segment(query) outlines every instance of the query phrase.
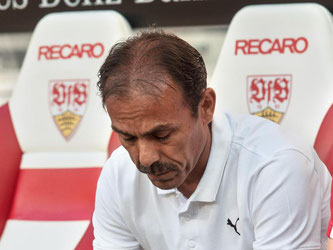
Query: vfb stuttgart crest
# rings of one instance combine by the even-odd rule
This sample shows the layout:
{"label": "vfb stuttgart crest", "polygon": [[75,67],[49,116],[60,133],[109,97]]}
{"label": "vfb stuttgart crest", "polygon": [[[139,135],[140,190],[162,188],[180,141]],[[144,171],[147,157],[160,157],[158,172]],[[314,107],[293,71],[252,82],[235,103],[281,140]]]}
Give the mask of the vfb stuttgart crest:
{"label": "vfb stuttgart crest", "polygon": [[89,80],[83,79],[77,80],[51,80],[49,84],[49,94],[50,110],[56,125],[63,136],[67,140],[69,140],[78,126],[85,112],[87,104],[89,88]]}
{"label": "vfb stuttgart crest", "polygon": [[263,117],[275,122],[278,123],[280,122],[284,114],[287,110],[289,104],[291,93],[292,76],[288,74],[284,75],[252,75],[247,77],[247,96],[248,106],[251,114]]}

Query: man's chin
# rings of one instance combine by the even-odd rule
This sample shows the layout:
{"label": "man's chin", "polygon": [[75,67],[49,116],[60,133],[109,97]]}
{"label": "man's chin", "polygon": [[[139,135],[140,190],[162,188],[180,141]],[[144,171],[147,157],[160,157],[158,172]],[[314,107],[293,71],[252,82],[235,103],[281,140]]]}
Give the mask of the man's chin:
{"label": "man's chin", "polygon": [[173,185],[169,183],[157,181],[151,181],[153,185],[162,190],[168,190],[177,188],[177,185]]}

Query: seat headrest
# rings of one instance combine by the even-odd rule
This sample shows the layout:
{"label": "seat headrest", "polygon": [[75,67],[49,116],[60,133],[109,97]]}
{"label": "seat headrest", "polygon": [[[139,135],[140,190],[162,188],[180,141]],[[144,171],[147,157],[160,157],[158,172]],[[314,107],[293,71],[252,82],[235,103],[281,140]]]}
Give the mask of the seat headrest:
{"label": "seat headrest", "polygon": [[39,22],[33,33],[14,92],[9,102],[12,118],[19,142],[24,152],[47,151],[106,151],[111,131],[109,118],[103,109],[96,85],[98,79],[97,74],[112,45],[119,41],[127,38],[131,34],[131,29],[125,18],[115,11],[88,11],[84,12],[72,12],[56,13],[48,15]]}
{"label": "seat headrest", "polygon": [[228,30],[212,79],[212,87],[217,91],[217,105],[216,112],[227,111],[256,114],[272,120],[293,131],[305,137],[308,142],[313,143],[323,117],[332,103],[333,97],[333,34],[332,15],[321,5],[311,3],[303,4],[279,4],[247,6],[239,11],[233,19]]}

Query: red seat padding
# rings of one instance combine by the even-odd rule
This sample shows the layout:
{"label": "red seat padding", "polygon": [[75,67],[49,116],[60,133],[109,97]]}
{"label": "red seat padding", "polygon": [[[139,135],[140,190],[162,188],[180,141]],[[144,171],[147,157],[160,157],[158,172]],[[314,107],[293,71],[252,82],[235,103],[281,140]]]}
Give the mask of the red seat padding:
{"label": "red seat padding", "polygon": [[92,248],[92,243],[94,239],[93,229],[94,231],[94,229],[91,221],[84,235],[75,249],[76,250],[91,250]]}
{"label": "red seat padding", "polygon": [[0,179],[0,236],[2,234],[12,202],[16,184],[16,181],[22,156],[22,151],[18,143],[13,126],[9,110],[8,104],[4,104],[6,105],[0,107],[0,172],[1,170]]}
{"label": "red seat padding", "polygon": [[121,144],[119,140],[118,134],[113,131],[112,132],[109,143],[108,148],[108,158],[111,155],[114,150],[118,148]]}
{"label": "red seat padding", "polygon": [[101,168],[93,168],[67,169],[21,169],[18,179],[15,198],[14,199],[9,219],[32,220],[44,220],[48,221],[57,220],[63,221],[68,220],[90,220],[94,209],[95,192],[98,178],[100,174]]}
{"label": "red seat padding", "polygon": [[333,172],[333,104],[332,104],[325,117],[321,125],[315,141],[315,145],[314,146],[318,154],[321,159],[326,165],[332,176]]}

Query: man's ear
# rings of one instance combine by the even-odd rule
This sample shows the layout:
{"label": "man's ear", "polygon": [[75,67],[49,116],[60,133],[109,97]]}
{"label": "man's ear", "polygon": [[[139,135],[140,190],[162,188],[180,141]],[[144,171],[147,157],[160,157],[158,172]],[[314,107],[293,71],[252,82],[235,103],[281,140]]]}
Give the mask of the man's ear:
{"label": "man's ear", "polygon": [[202,97],[199,106],[199,110],[202,121],[206,124],[208,124],[212,121],[215,108],[216,99],[216,95],[214,90],[212,88],[208,88],[203,92]]}

